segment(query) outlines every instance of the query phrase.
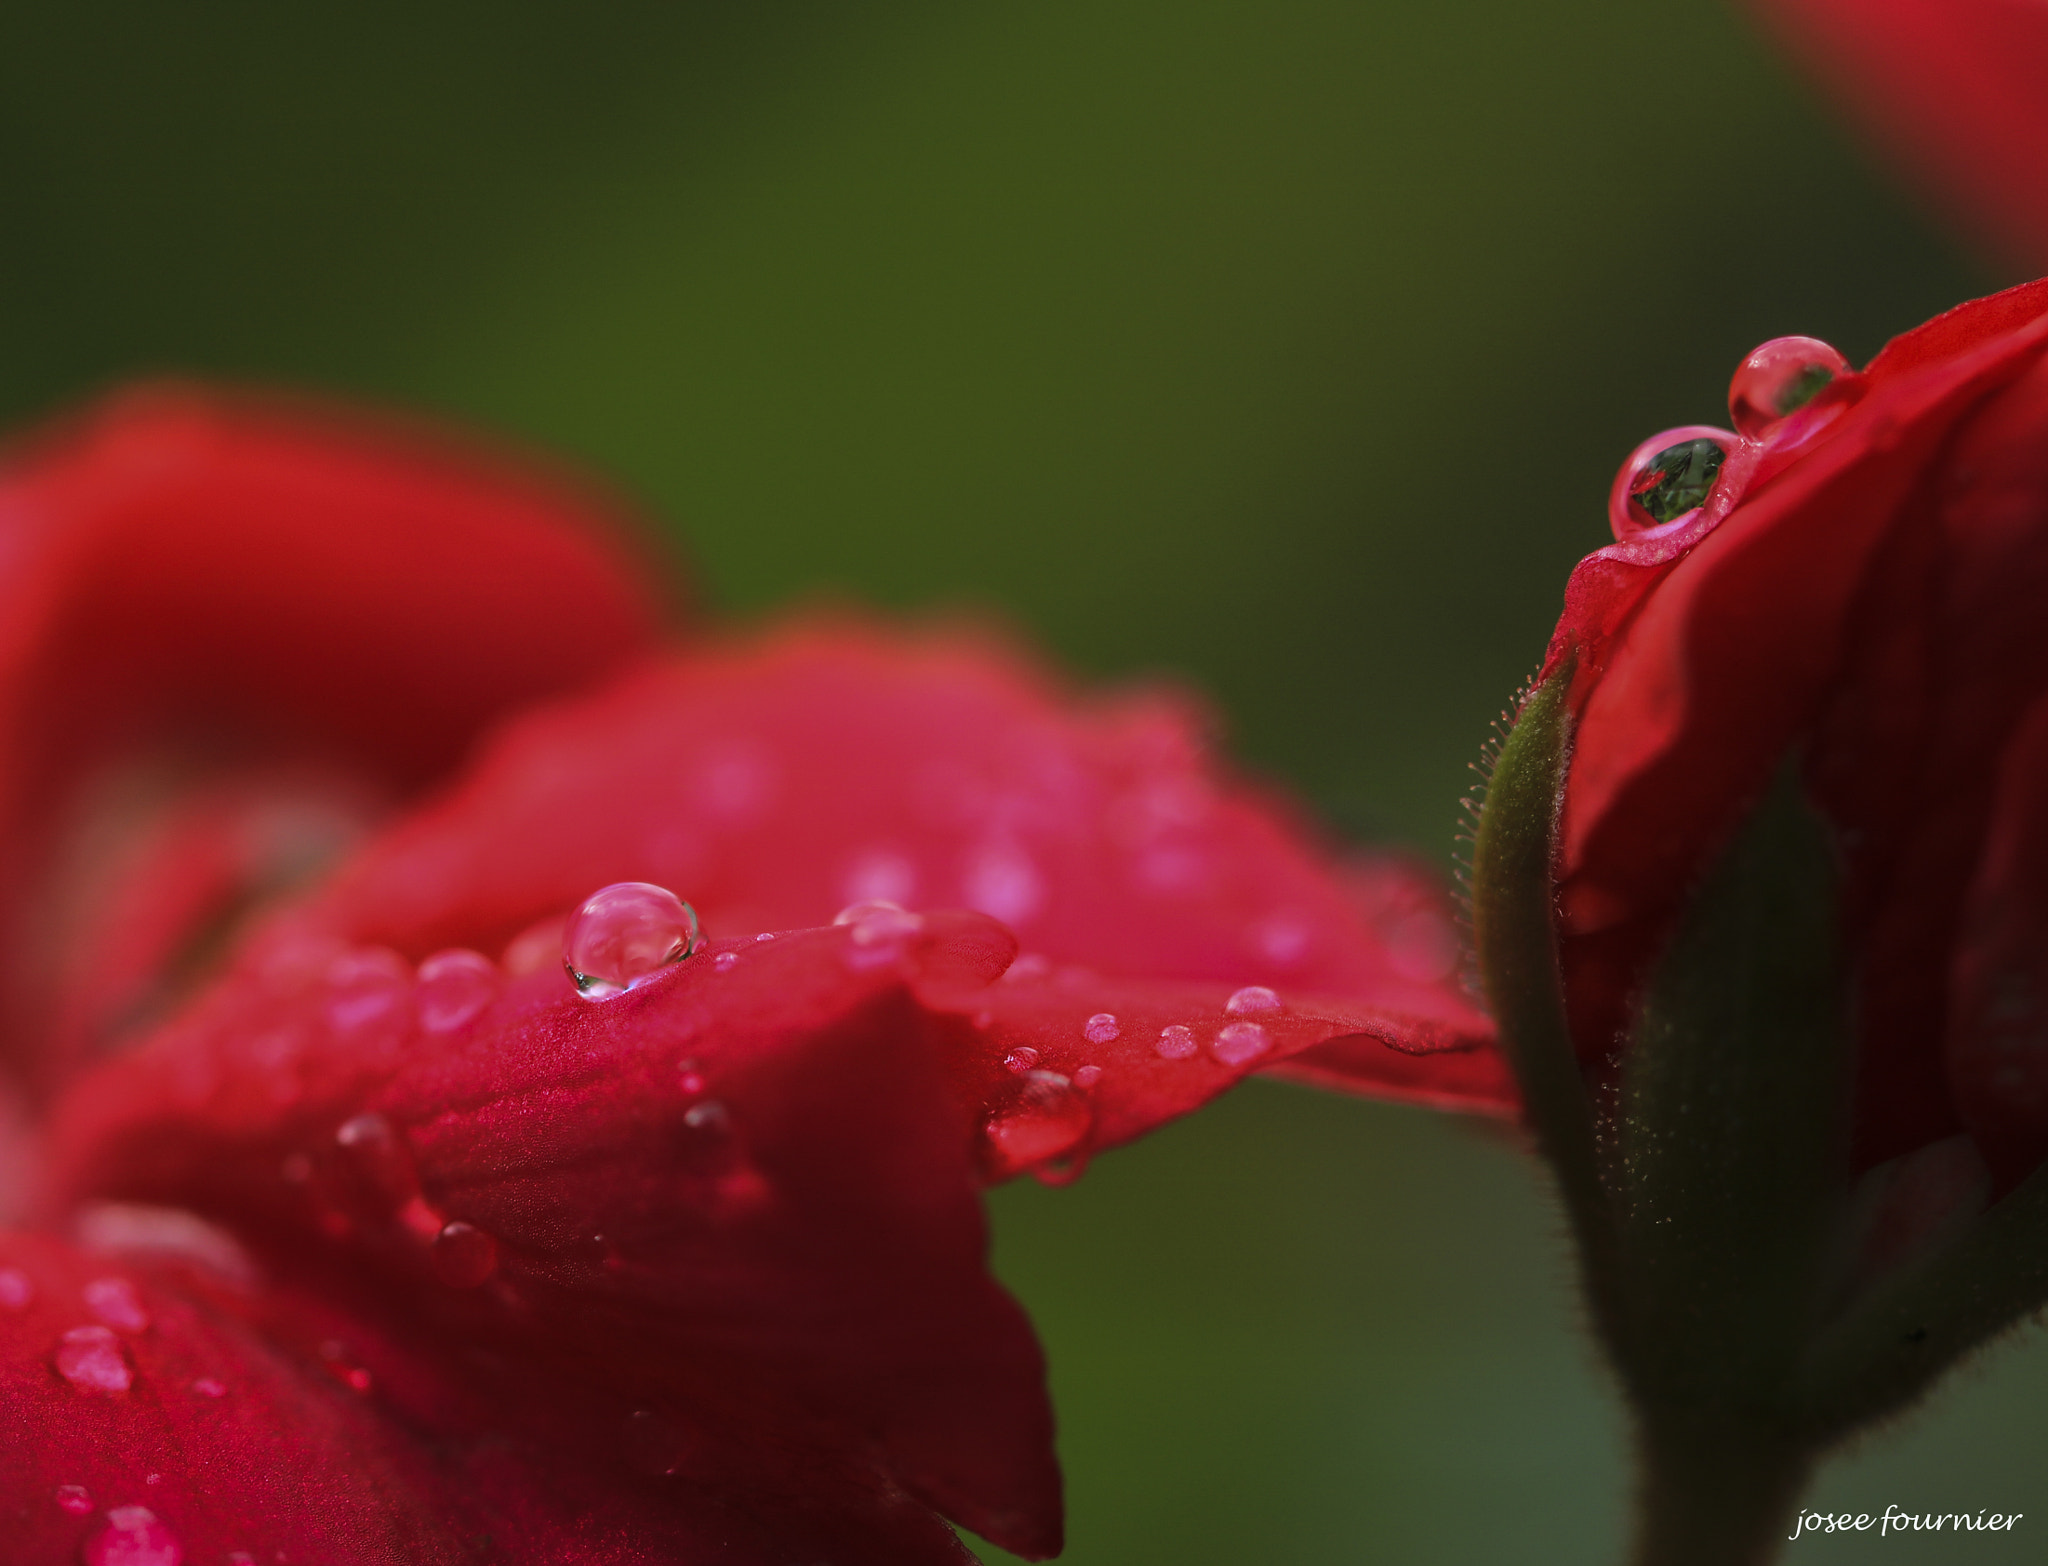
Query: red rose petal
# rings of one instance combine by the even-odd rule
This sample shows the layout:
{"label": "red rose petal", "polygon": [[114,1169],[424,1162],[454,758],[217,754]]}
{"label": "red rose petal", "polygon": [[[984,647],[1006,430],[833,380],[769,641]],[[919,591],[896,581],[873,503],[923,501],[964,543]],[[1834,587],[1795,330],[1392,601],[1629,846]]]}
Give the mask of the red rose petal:
{"label": "red rose petal", "polygon": [[1008,956],[1007,936],[970,915],[866,942],[854,925],[710,947],[649,984],[598,1004],[579,998],[560,970],[508,981],[496,1002],[466,1026],[432,1034],[413,1021],[418,997],[395,956],[242,975],[149,1045],[77,1084],[59,1116],[59,1160],[72,1190],[193,1207],[235,1223],[283,1255],[338,1246],[378,1277],[386,1294],[462,1341],[483,1342],[684,1422],[763,1425],[848,1462],[867,1452],[910,1493],[1021,1554],[1057,1551],[1059,1505],[1040,1355],[1022,1313],[988,1276],[968,1117],[948,1091],[939,1058],[943,1024],[914,1003],[905,985],[927,947],[933,974],[979,979]]}
{"label": "red rose petal", "polygon": [[[647,577],[611,540],[616,509],[556,479],[358,414],[246,396],[163,388],[126,394],[13,446],[0,462],[0,907],[1,929],[35,983],[13,985],[5,1033],[18,1062],[53,1024],[74,1051],[106,1018],[48,1017],[68,997],[76,950],[52,946],[58,935],[100,929],[103,915],[152,926],[149,967],[132,951],[123,996],[163,970],[162,955],[292,867],[290,844],[266,857],[230,808],[239,787],[256,817],[277,804],[280,760],[311,769],[312,797],[365,805],[381,791],[414,786],[460,758],[481,726],[514,705],[581,686],[648,644],[656,616]],[[211,799],[213,841],[179,810],[195,778],[242,777]],[[122,887],[118,911],[92,903],[106,884]],[[122,788],[79,792],[95,776]]]}
{"label": "red rose petal", "polygon": [[[1063,701],[1015,658],[967,636],[896,639],[869,628],[833,623],[700,652],[630,678],[601,697],[524,721],[498,741],[459,791],[376,844],[304,916],[307,928],[417,954],[452,944],[494,950],[611,880],[655,881],[689,899],[712,935],[735,937],[826,922],[844,905],[876,897],[915,907],[973,906],[1013,927],[1035,957],[1099,975],[1106,986],[1081,1014],[1115,1009],[1118,984],[1271,985],[1340,1002],[1388,1037],[1413,1023],[1424,1042],[1446,1029],[1484,1047],[1491,1030],[1461,989],[1455,924],[1439,881],[1399,857],[1369,859],[1351,876],[1336,870],[1279,803],[1219,774],[1183,705],[1156,694],[1085,704]],[[1323,1058],[1320,1077],[1368,1091],[1499,1108],[1498,1072],[1475,1084],[1469,1068],[1353,1048]]]}
{"label": "red rose petal", "polygon": [[[253,1293],[190,1269],[91,1257],[47,1238],[0,1234],[0,1276],[25,1280],[23,1293],[0,1297],[0,1410],[10,1441],[0,1487],[10,1566],[76,1566],[79,1561],[207,1562],[287,1559],[295,1566],[473,1562],[488,1540],[512,1541],[518,1558],[587,1566],[702,1559],[780,1566],[795,1558],[963,1566],[968,1556],[930,1514],[848,1474],[771,1462],[707,1488],[698,1477],[649,1472],[624,1407],[604,1426],[564,1405],[559,1389],[500,1364],[485,1394],[450,1377],[442,1357],[290,1286]],[[120,1332],[90,1324],[87,1290],[113,1266],[146,1308],[148,1325]],[[122,1374],[102,1375],[62,1346],[83,1332],[102,1335],[88,1347]]]}

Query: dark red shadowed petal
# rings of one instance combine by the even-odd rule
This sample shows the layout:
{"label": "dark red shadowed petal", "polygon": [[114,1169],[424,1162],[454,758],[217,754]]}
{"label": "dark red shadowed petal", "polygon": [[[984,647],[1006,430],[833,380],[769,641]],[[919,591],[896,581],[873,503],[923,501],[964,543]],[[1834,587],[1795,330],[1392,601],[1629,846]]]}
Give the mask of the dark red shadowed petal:
{"label": "dark red shadowed petal", "polygon": [[[1913,502],[1930,462],[1959,419],[2037,360],[2048,334],[2048,317],[1961,359],[1872,384],[1830,435],[1761,494],[1737,507],[1706,541],[1667,567],[1612,645],[1596,644],[1575,695],[1581,710],[1563,819],[1561,886],[1566,976],[1582,1049],[1603,1053],[1625,1019],[1632,976],[1642,973],[1681,892],[1767,779],[1838,669],[1851,612],[1875,552],[1901,507]],[[1559,641],[1576,634],[1568,612]]]}
{"label": "dark red shadowed petal", "polygon": [[[47,1238],[0,1234],[0,1416],[6,1419],[9,1461],[0,1468],[0,1516],[11,1566],[115,1566],[288,1561],[293,1566],[453,1566],[486,1557],[603,1566],[689,1559],[780,1566],[795,1558],[963,1566],[969,1557],[929,1513],[831,1474],[781,1473],[719,1492],[647,1469],[624,1412],[602,1427],[579,1414],[558,1388],[499,1363],[485,1393],[449,1374],[447,1345],[423,1345],[331,1302],[348,1287],[326,1279],[317,1295],[290,1285],[263,1285],[164,1260],[90,1254]],[[126,1540],[134,1554],[108,1553],[109,1544]]]}
{"label": "dark red shadowed petal", "polygon": [[[154,919],[170,945],[232,915],[294,863],[235,851],[157,855],[146,885],[113,860],[193,830],[177,817],[190,790],[227,779],[208,805],[218,819],[234,795],[262,794],[293,768],[313,793],[368,805],[436,775],[463,755],[481,726],[526,701],[580,687],[648,645],[658,615],[648,573],[621,545],[618,508],[553,477],[432,435],[333,407],[166,387],[125,394],[13,445],[0,459],[0,917],[21,969],[9,983],[8,1049],[21,1061],[48,1027],[72,1031],[51,1048],[69,1054],[94,1042],[81,1021],[40,1014],[72,952],[52,950],[52,905],[81,901],[74,924],[97,926],[96,885],[125,884],[123,919]],[[251,826],[219,819],[221,838]]]}
{"label": "dark red shadowed petal", "polygon": [[1954,943],[1946,1050],[1947,1077],[1963,1120],[2003,1188],[2017,1183],[2048,1157],[2048,812],[2048,697],[2037,698],[2014,734],[1997,774],[1994,809]]}
{"label": "dark red shadowed petal", "polygon": [[[1012,655],[966,635],[901,639],[855,625],[825,623],[695,654],[629,678],[601,697],[524,721],[505,734],[460,791],[379,842],[303,915],[310,928],[419,955],[451,943],[493,950],[611,880],[653,880],[689,898],[713,937],[822,924],[845,905],[877,898],[916,907],[972,906],[1014,928],[1032,959],[1094,974],[1098,988],[1069,991],[1080,1018],[1121,1005],[1122,988],[1191,985],[1202,997],[1257,983],[1324,998],[1384,1037],[1488,1043],[1491,1030],[1459,986],[1457,940],[1441,885],[1398,858],[1365,860],[1363,899],[1279,803],[1220,774],[1182,702],[1152,694],[1086,704],[1063,700]],[[1498,1075],[1356,1044],[1321,1061],[1319,1076],[1367,1091],[1499,1107]],[[999,1029],[983,1036],[992,1063],[1017,1043]],[[1191,1106],[1161,1099],[1155,1121]]]}
{"label": "dark red shadowed petal", "polygon": [[[946,1087],[941,1021],[915,1004],[907,988],[927,941],[918,933],[867,940],[851,925],[706,948],[644,986],[598,1004],[580,998],[559,969],[509,980],[481,1013],[432,1033],[418,1016],[427,989],[394,954],[345,954],[338,964],[243,973],[138,1052],[80,1081],[59,1110],[56,1158],[69,1190],[190,1206],[234,1223],[272,1254],[301,1263],[335,1246],[417,1319],[585,1389],[566,1408],[645,1408],[714,1488],[743,1484],[779,1450],[807,1471],[872,1473],[1019,1553],[1041,1557],[1059,1549],[1059,1492],[1041,1358],[1021,1310],[988,1278],[970,1119]],[[1008,960],[1007,936],[966,915],[928,965],[934,974],[979,979]]]}
{"label": "dark red shadowed petal", "polygon": [[1864,120],[1887,149],[1934,194],[1977,228],[2035,266],[2048,265],[2048,99],[2041,87],[2048,70],[2048,17],[2038,5],[2012,0],[1752,0],[1829,86]]}

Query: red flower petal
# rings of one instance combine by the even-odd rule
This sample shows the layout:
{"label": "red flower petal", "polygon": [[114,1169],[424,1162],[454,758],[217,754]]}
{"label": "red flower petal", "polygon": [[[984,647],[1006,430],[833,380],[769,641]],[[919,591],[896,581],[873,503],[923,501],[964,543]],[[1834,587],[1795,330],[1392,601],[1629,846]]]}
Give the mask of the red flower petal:
{"label": "red flower petal", "polygon": [[0,1234],[0,1414],[8,1429],[9,1461],[0,1471],[0,1512],[14,1566],[157,1566],[254,1560],[308,1566],[468,1562],[511,1539],[517,1558],[587,1566],[698,1559],[767,1566],[820,1556],[875,1565],[963,1566],[969,1557],[931,1515],[845,1473],[760,1465],[744,1483],[662,1475],[624,1409],[598,1424],[517,1365],[497,1363],[485,1394],[448,1376],[446,1346],[423,1346],[330,1303],[348,1288],[329,1278],[316,1296],[290,1286],[252,1290],[234,1278],[156,1259],[91,1255],[45,1238]]}
{"label": "red flower petal", "polygon": [[[152,923],[150,965],[131,951],[132,989],[162,972],[161,953],[291,865],[224,842],[251,824],[221,819],[226,796],[212,798],[218,852],[159,856],[147,879],[109,872],[110,860],[177,837],[202,848],[177,814],[192,777],[253,771],[258,814],[276,799],[280,758],[314,769],[287,788],[367,804],[379,789],[412,787],[460,758],[482,725],[517,704],[584,684],[647,644],[656,615],[644,578],[609,540],[615,509],[555,479],[348,412],[187,390],[131,392],[11,448],[0,465],[0,910],[9,944],[38,981],[13,987],[6,1033],[17,1059],[51,1025],[80,1047],[106,1018],[48,1019],[72,951],[51,949],[65,929],[96,929],[106,911],[89,900],[99,883],[125,884],[128,922]],[[119,760],[127,769],[126,794],[80,796],[81,782]],[[69,925],[51,915],[84,896]]]}
{"label": "red flower petal", "polygon": [[2048,265],[2048,97],[2041,89],[2048,72],[2048,17],[2038,5],[2010,0],[1757,0],[1762,11],[1926,188],[1979,228],[2037,266]]}
{"label": "red flower petal", "polygon": [[1008,959],[1010,941],[983,920],[965,916],[895,940],[847,926],[704,950],[646,986],[596,1005],[578,997],[559,969],[511,980],[483,1012],[432,1032],[417,1017],[427,989],[394,954],[353,953],[309,971],[286,963],[237,978],[141,1051],[80,1082],[62,1108],[56,1142],[70,1189],[196,1207],[301,1258],[340,1246],[415,1318],[566,1377],[595,1397],[650,1407],[684,1431],[747,1428],[845,1465],[869,1461],[910,1493],[1022,1554],[1057,1551],[1059,1502],[1041,1360],[1023,1313],[988,1277],[969,1122],[944,1085],[939,1022],[911,1000],[907,979],[982,977]]}
{"label": "red flower petal", "polygon": [[[864,628],[833,624],[695,654],[629,679],[600,698],[520,723],[486,756],[460,792],[374,846],[305,917],[318,929],[418,955],[451,943],[493,949],[611,880],[653,880],[690,898],[711,933],[735,936],[825,922],[843,905],[875,897],[926,908],[965,904],[1005,921],[1037,960],[1095,975],[1068,992],[1075,1021],[1184,984],[1198,1009],[1247,984],[1267,984],[1336,1009],[1322,1035],[1355,1041],[1317,1057],[1316,1075],[1369,1091],[1498,1110],[1507,1098],[1498,1064],[1423,1061],[1403,1048],[1486,1047],[1492,1030],[1458,985],[1456,932],[1440,885],[1399,859],[1373,860],[1348,884],[1276,802],[1218,775],[1182,705],[1160,695],[1064,704],[1015,659],[962,636],[901,642]],[[1037,1037],[1043,1017],[1012,1038],[1003,1022],[983,1034],[984,1067]],[[1156,1099],[1151,1124],[1198,1102],[1179,1089]],[[1121,1135],[1144,1128],[1134,1111]]]}

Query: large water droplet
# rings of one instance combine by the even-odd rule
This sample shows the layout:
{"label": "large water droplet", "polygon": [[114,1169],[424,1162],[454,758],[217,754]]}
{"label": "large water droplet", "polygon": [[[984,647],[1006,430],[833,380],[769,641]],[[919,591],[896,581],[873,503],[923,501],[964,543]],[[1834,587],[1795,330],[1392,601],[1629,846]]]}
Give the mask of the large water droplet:
{"label": "large water droplet", "polygon": [[1008,1172],[1028,1168],[1071,1152],[1087,1136],[1094,1115],[1087,1098],[1062,1074],[1046,1071],[1028,1071],[1016,1096],[985,1123],[985,1133],[1002,1169]]}
{"label": "large water droplet", "polygon": [[53,1493],[53,1500],[61,1510],[74,1515],[83,1515],[93,1510],[93,1502],[89,1491],[84,1486],[75,1484],[64,1484],[56,1487]]}
{"label": "large water droplet", "polygon": [[359,1188],[359,1193],[377,1205],[393,1208],[403,1206],[418,1193],[417,1176],[411,1154],[400,1132],[382,1115],[371,1111],[351,1118],[337,1129],[335,1139],[343,1154],[350,1184]]}
{"label": "large water droplet", "polygon": [[1193,1030],[1183,1025],[1170,1025],[1162,1030],[1155,1046],[1155,1051],[1160,1057],[1171,1060],[1179,1060],[1188,1058],[1195,1054],[1198,1046]]}
{"label": "large water droplet", "polygon": [[26,1272],[16,1267],[0,1268],[0,1309],[15,1311],[25,1310],[33,1301],[35,1292],[33,1284]]}
{"label": "large water droplet", "polygon": [[430,1033],[447,1033],[462,1027],[479,1015],[495,997],[499,981],[498,970],[488,957],[469,949],[452,949],[433,954],[421,963],[416,1001],[421,1026]]}
{"label": "large water droplet", "polygon": [[111,1329],[102,1325],[89,1325],[71,1329],[63,1334],[53,1356],[53,1366],[65,1380],[81,1390],[109,1394],[125,1392],[132,1384],[133,1374],[123,1347]]}
{"label": "large water droplet", "polygon": [[1282,1004],[1276,992],[1267,987],[1254,985],[1241,988],[1234,992],[1225,1003],[1226,1012],[1235,1016],[1255,1015],[1280,1011]]}
{"label": "large water droplet", "polygon": [[185,1558],[183,1547],[174,1534],[147,1508],[140,1506],[111,1507],[105,1524],[86,1539],[81,1552],[85,1566],[180,1566]]}
{"label": "large water droplet", "polygon": [[125,1278],[107,1277],[89,1281],[82,1287],[82,1296],[89,1312],[104,1325],[124,1331],[140,1333],[148,1328],[149,1317],[134,1286]]}
{"label": "large water droplet", "polygon": [[1760,438],[1809,402],[1837,378],[1852,373],[1848,361],[1829,344],[1810,337],[1792,336],[1771,339],[1752,352],[1739,366],[1729,386],[1729,407],[1736,430],[1747,437]]}
{"label": "large water droplet", "polygon": [[445,1224],[431,1243],[430,1256],[436,1275],[447,1285],[458,1288],[475,1288],[488,1280],[496,1270],[498,1262],[498,1244],[490,1234],[466,1222],[455,1220]]}
{"label": "large water droplet", "polygon": [[1256,1023],[1241,1022],[1228,1025],[1218,1032],[1211,1044],[1211,1051],[1219,1061],[1228,1066],[1240,1066],[1266,1053],[1272,1045],[1266,1028]]}
{"label": "large water droplet", "polygon": [[700,931],[694,909],[667,889],[649,883],[627,882],[606,886],[590,896],[570,917],[563,938],[563,964],[580,993],[592,1001],[613,998],[659,975],[665,968],[688,957],[696,948]]}
{"label": "large water droplet", "polygon": [[1621,467],[1610,493],[1610,522],[1615,538],[1625,540],[1638,533],[1678,521],[1706,503],[1727,456],[1737,445],[1736,435],[1701,425],[1666,430],[1639,445]]}
{"label": "large water droplet", "polygon": [[1091,1043],[1101,1044],[1115,1041],[1120,1035],[1120,1026],[1117,1018],[1112,1014],[1104,1012],[1093,1014],[1087,1019],[1083,1029],[1084,1037]]}

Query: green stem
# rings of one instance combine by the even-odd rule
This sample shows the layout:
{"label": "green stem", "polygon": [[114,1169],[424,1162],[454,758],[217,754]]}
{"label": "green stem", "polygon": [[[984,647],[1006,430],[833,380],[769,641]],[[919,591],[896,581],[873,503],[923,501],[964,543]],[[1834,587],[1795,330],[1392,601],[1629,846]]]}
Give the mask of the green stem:
{"label": "green stem", "polygon": [[1812,1469],[1812,1454],[1771,1431],[1731,1424],[1662,1431],[1644,1435],[1634,1566],[1762,1566],[1775,1560],[1793,1532],[1799,1499]]}

